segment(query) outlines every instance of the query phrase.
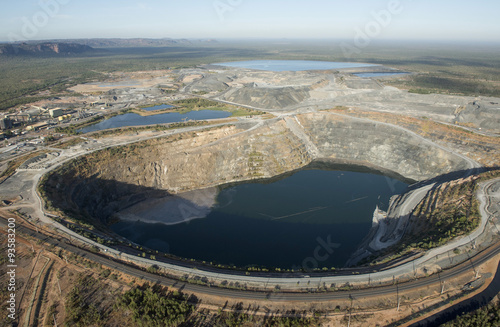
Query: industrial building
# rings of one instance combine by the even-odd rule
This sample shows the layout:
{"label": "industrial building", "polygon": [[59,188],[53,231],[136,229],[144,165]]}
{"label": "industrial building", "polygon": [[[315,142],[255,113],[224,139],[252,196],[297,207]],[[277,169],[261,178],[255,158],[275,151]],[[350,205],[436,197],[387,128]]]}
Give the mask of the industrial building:
{"label": "industrial building", "polygon": [[13,121],[7,118],[5,118],[0,120],[0,129],[3,130],[11,129],[13,126]]}
{"label": "industrial building", "polygon": [[41,122],[36,124],[28,126],[27,126],[26,130],[29,131],[33,130],[36,131],[40,129],[41,129],[45,128],[49,126],[49,124],[45,122]]}
{"label": "industrial building", "polygon": [[63,110],[60,108],[54,108],[56,109],[51,109],[50,108],[49,113],[52,118],[56,118],[62,116],[63,114]]}

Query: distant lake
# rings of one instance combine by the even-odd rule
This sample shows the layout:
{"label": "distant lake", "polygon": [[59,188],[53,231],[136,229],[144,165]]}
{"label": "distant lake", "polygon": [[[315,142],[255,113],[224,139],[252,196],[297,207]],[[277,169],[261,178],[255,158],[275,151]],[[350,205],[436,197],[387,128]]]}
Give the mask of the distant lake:
{"label": "distant lake", "polygon": [[366,73],[357,73],[353,74],[353,75],[364,78],[383,77],[392,76],[403,75],[407,75],[411,73],[403,72],[368,72]]}
{"label": "distant lake", "polygon": [[174,106],[165,104],[160,105],[142,108],[141,109],[148,111],[154,111],[166,109],[174,108]]}
{"label": "distant lake", "polygon": [[185,120],[201,120],[225,118],[231,116],[231,113],[223,111],[211,110],[201,110],[199,111],[192,111],[186,114],[174,113],[168,113],[149,116],[143,116],[133,113],[129,113],[113,117],[98,123],[79,130],[79,132],[86,133],[104,130],[114,128],[135,126],[152,125],[170,123],[181,122]]}
{"label": "distant lake", "polygon": [[[224,188],[218,194],[216,204],[205,218],[197,219],[175,225],[161,224],[161,216],[156,224],[131,220],[124,220],[111,226],[112,230],[124,237],[138,244],[182,257],[240,266],[255,265],[286,268],[299,267],[313,268],[316,263],[320,267],[342,267],[370,230],[374,211],[377,205],[386,210],[392,195],[403,192],[408,184],[379,174],[346,171],[326,170],[303,170],[277,180],[255,181]],[[313,261],[315,250],[325,243],[334,243],[335,249],[318,262]],[[147,217],[151,214],[168,217],[170,210],[161,210],[161,203],[142,212],[143,217]],[[321,247],[321,255],[327,253]],[[186,204],[186,210],[191,209]]]}
{"label": "distant lake", "polygon": [[227,67],[242,68],[271,71],[277,72],[290,71],[324,70],[342,69],[349,68],[356,68],[378,66],[374,64],[343,62],[308,61],[304,60],[255,60],[251,61],[245,61],[231,62],[215,63],[212,65],[218,65]]}

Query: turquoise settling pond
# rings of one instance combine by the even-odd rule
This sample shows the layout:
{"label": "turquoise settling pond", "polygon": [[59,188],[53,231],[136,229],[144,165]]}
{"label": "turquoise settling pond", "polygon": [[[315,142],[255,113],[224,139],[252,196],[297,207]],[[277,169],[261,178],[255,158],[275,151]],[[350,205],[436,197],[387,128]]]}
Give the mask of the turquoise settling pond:
{"label": "turquoise settling pond", "polygon": [[[252,182],[223,188],[218,195],[217,203],[206,217],[174,225],[156,224],[140,222],[122,221],[112,226],[114,231],[134,242],[155,250],[159,250],[180,257],[222,264],[228,264],[244,267],[251,265],[282,268],[307,269],[329,267],[342,267],[370,230],[375,206],[386,208],[392,195],[402,193],[408,185],[395,179],[372,173],[328,170],[302,170],[279,180],[274,179],[264,182]],[[315,251],[320,246],[321,260],[314,259]],[[330,244],[328,251],[334,252],[326,255],[325,244]]]}

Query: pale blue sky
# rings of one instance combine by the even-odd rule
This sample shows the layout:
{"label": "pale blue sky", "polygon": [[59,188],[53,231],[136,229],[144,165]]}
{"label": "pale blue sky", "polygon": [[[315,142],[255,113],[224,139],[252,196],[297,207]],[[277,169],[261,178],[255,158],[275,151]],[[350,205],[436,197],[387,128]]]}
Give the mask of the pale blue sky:
{"label": "pale blue sky", "polygon": [[[465,0],[363,0],[352,1],[342,0],[311,0],[307,1],[263,0],[119,0],[15,0],[3,1],[0,13],[0,41],[12,41],[34,39],[115,37],[184,38],[339,38],[354,39],[361,30],[371,27],[373,32],[372,39],[407,39],[500,41],[500,0]],[[381,23],[377,23],[372,13],[387,10],[391,3],[398,4],[398,10]]]}

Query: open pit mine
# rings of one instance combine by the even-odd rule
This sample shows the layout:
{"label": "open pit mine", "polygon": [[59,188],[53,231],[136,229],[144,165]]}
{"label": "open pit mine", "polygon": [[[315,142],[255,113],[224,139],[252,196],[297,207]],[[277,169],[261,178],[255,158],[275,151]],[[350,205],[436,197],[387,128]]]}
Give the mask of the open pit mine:
{"label": "open pit mine", "polygon": [[[418,95],[383,85],[386,77],[379,79],[358,77],[357,73],[391,73],[393,69],[377,66],[318,71],[292,71],[276,72],[210,65],[192,69],[184,69],[177,72],[178,79],[186,81],[178,93],[186,96],[199,97],[266,113],[218,123],[216,119],[211,126],[182,128],[144,137],[139,133],[124,144],[89,151],[62,164],[48,173],[41,184],[47,207],[93,225],[112,236],[109,226],[119,221],[142,220],[137,212],[165,198],[172,202],[163,222],[174,225],[207,215],[216,203],[219,187],[252,181],[260,181],[286,175],[308,167],[318,168],[341,164],[345,166],[366,167],[373,172],[405,182],[410,186],[400,194],[394,194],[384,210],[374,207],[370,208],[372,225],[364,240],[351,255],[346,266],[355,266],[367,258],[375,258],[379,252],[398,244],[415,222],[413,218],[417,206],[445,182],[464,180],[498,165],[499,99],[441,95]],[[425,274],[439,270],[439,261],[429,265],[428,258],[420,254],[418,263],[426,267]],[[276,278],[271,284],[290,289],[302,288],[295,281]],[[138,92],[147,93],[148,89],[134,90],[128,87],[124,90],[112,90],[113,95]],[[181,275],[186,274],[186,270],[167,263],[163,268]],[[213,273],[197,270],[188,273],[222,280]],[[248,284],[256,285],[260,283],[258,275],[244,278]],[[405,276],[416,273],[403,268],[395,273]],[[380,274],[380,281],[390,280],[394,274]],[[483,230],[475,236],[484,236],[484,225],[478,224]],[[353,277],[334,277],[343,282]],[[145,265],[164,264],[145,261]],[[143,217],[144,222],[155,223]]]}

